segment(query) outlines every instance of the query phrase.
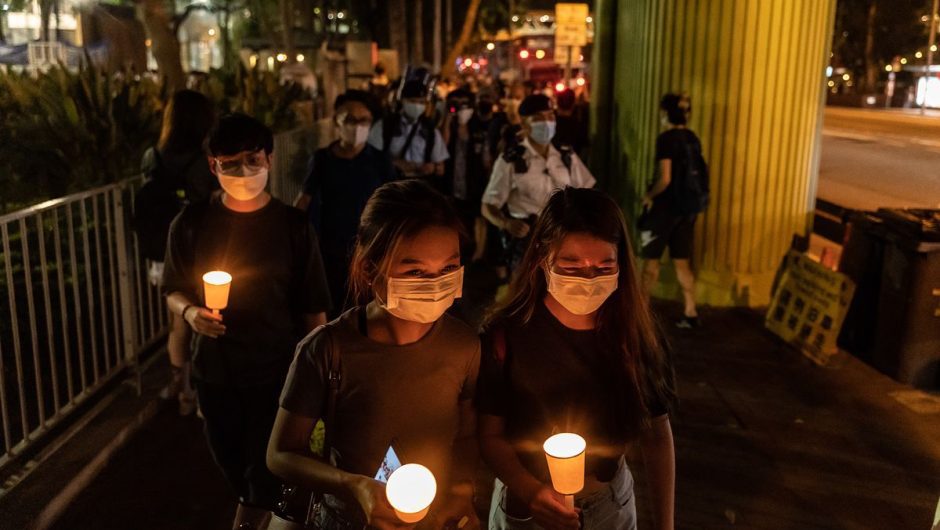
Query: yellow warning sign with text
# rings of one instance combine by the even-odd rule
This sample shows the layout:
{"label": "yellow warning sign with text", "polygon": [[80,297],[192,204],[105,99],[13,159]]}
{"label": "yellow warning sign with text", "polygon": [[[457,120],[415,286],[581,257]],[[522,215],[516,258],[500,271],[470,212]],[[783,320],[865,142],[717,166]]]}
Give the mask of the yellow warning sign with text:
{"label": "yellow warning sign with text", "polygon": [[555,7],[555,46],[583,46],[587,44],[587,18],[589,14],[589,8],[587,3],[558,3]]}
{"label": "yellow warning sign with text", "polygon": [[854,283],[845,275],[827,268],[803,254],[791,250],[785,259],[778,285],[765,318],[765,327],[789,343],[799,348],[811,359],[819,364],[825,364],[831,356],[838,351],[836,341],[855,289]]}

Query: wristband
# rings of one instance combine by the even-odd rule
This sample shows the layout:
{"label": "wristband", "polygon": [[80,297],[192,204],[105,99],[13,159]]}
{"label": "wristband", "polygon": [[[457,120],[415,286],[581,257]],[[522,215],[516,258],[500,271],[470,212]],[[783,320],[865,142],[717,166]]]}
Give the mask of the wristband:
{"label": "wristband", "polygon": [[181,313],[181,317],[182,317],[185,322],[186,320],[185,315],[188,310],[193,307],[195,307],[194,304],[187,304],[183,309]]}

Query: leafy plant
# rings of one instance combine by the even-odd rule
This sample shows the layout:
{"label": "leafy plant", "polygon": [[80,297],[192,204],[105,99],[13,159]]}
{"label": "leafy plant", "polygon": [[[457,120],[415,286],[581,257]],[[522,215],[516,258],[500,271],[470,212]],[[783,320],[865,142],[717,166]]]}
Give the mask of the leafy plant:
{"label": "leafy plant", "polygon": [[8,72],[0,72],[0,112],[4,117],[4,127],[0,128],[0,179],[4,187],[4,209],[41,199],[59,196],[121,179],[137,170],[143,152],[154,140],[158,131],[161,108],[158,85],[147,78],[129,78],[123,75],[109,75],[93,67],[83,67],[74,73],[60,65],[36,74]]}
{"label": "leafy plant", "polygon": [[[143,152],[157,141],[165,98],[164,88],[151,78],[107,73],[95,67],[84,66],[74,73],[61,65],[36,74],[0,70],[0,114],[4,123],[0,130],[0,185],[4,191],[0,200],[0,210],[7,211],[33,203],[116,181],[138,172]],[[309,97],[301,87],[292,84],[280,85],[276,73],[241,68],[232,73],[213,70],[198,88],[207,94],[218,106],[219,113],[241,112],[254,116],[277,132],[293,128],[296,122],[292,108],[295,103]]]}

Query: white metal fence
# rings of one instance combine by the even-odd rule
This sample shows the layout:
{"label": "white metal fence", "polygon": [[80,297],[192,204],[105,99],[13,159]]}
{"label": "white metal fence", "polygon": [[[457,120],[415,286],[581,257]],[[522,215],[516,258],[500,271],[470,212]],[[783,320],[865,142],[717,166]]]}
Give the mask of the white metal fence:
{"label": "white metal fence", "polygon": [[131,225],[134,192],[141,179],[134,179],[61,198],[0,217],[0,399],[0,468],[4,467],[97,390],[128,367],[136,367],[141,352],[166,332],[166,311],[157,290],[149,285]]}
{"label": "white metal fence", "polygon": [[[134,179],[53,200],[0,217],[0,424],[0,471],[96,391],[126,369],[138,367],[140,354],[165,335],[167,324],[165,304],[157,289],[148,283],[146,271],[131,224],[134,194],[143,178]],[[330,140],[330,122],[321,120],[313,127],[286,132],[275,136],[275,166],[272,170],[271,193],[288,204],[300,190],[310,153]]]}

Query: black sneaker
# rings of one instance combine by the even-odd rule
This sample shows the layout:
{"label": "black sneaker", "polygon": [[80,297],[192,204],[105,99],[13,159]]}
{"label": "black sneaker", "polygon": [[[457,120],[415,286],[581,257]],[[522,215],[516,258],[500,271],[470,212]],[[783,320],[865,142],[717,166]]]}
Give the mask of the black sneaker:
{"label": "black sneaker", "polygon": [[676,327],[682,329],[694,329],[700,327],[699,317],[692,317],[684,316],[676,322]]}

